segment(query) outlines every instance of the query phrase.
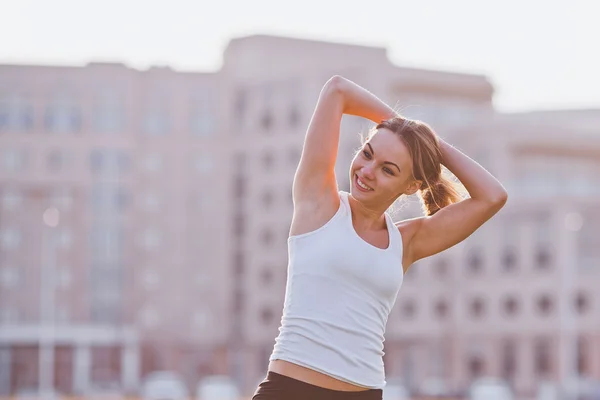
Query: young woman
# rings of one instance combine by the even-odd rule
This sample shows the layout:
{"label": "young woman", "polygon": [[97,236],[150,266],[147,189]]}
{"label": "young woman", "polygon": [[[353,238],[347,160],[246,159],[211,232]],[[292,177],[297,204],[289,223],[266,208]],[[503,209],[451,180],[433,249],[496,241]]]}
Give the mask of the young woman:
{"label": "young woman", "polygon": [[[253,400],[336,399],[381,400],[385,381],[383,358],[383,343],[386,323],[406,271],[417,260],[436,254],[464,240],[502,208],[507,199],[507,192],[495,178],[477,163],[438,137],[426,123],[401,117],[371,93],[345,78],[334,76],[323,87],[306,134],[302,156],[294,178],[293,191],[294,211],[288,243],[289,256],[288,277],[282,322],[265,378],[254,393]],[[336,162],[342,114],[358,115],[377,123],[353,160],[349,171],[350,193],[339,191],[334,169]],[[401,195],[409,195],[420,192],[425,216],[394,223],[386,211]],[[442,165],[449,169],[463,184],[469,195],[463,200],[448,179],[442,176]]]}

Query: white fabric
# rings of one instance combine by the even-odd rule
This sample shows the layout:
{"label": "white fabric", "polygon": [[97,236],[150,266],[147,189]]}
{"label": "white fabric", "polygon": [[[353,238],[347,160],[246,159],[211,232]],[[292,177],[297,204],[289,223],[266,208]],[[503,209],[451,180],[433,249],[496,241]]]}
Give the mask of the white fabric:
{"label": "white fabric", "polygon": [[289,259],[286,292],[281,325],[270,360],[285,360],[315,370],[333,377],[362,387],[381,389],[386,385],[383,358],[383,346],[386,324],[403,280],[402,255],[402,238],[391,217],[385,214],[390,241],[386,249],[377,248],[361,238],[354,229],[347,192],[340,191],[340,206],[335,215],[323,226],[311,232],[288,238],[288,251]]}

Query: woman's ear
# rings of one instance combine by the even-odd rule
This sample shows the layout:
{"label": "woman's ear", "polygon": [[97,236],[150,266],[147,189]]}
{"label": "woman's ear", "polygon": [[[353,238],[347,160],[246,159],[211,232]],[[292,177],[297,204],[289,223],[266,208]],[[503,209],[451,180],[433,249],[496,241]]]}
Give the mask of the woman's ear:
{"label": "woman's ear", "polygon": [[422,181],[417,180],[413,180],[408,186],[404,192],[404,194],[408,195],[412,195],[422,188]]}

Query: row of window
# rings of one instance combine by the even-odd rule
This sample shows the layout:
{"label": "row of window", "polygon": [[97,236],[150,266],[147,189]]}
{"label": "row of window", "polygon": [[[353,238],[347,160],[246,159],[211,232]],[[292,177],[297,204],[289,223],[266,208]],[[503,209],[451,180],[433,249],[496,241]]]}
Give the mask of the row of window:
{"label": "row of window", "polygon": [[[10,104],[0,101],[0,132],[27,132],[42,128],[45,132],[58,133],[78,133],[87,128],[97,133],[120,133],[127,128],[127,118],[124,109],[117,107],[103,107],[94,109],[88,122],[84,117],[84,112],[81,107],[70,105],[48,106],[42,117],[41,121],[37,121],[32,106],[24,104]],[[168,109],[156,109],[148,112],[143,116],[140,125],[141,132],[153,136],[165,135],[172,131],[175,124],[180,124],[171,115]],[[210,136],[214,134],[216,121],[212,115],[212,111],[207,109],[192,111],[188,118],[187,130],[194,136]],[[89,123],[89,128],[84,126]]]}
{"label": "row of window", "polygon": [[[548,379],[555,368],[560,365],[555,361],[559,359],[559,347],[553,344],[551,340],[540,336],[531,343],[519,343],[520,341],[508,338],[502,341],[500,345],[500,357],[480,351],[476,352],[467,351],[463,356],[465,369],[471,380],[487,375],[492,371],[496,371],[510,384],[514,385],[518,373],[522,373],[525,368],[532,368],[533,375],[538,379]],[[401,375],[405,380],[405,384],[412,389],[418,389],[414,374],[415,363],[422,364],[417,361],[414,353],[409,348],[400,355],[401,359],[400,363],[389,362],[394,355],[387,355],[386,359],[389,363],[391,376],[398,374],[392,367],[396,365],[402,365]],[[574,366],[578,376],[584,376],[590,373],[590,369],[594,355],[589,350],[589,341],[579,336],[575,348]],[[431,369],[437,369],[437,376],[442,377],[449,376],[448,354],[436,347],[433,347],[427,351],[435,355],[430,362],[438,365],[431,365]],[[523,350],[525,346],[531,346],[532,363],[518,364],[522,360],[520,353],[527,352]],[[498,363],[498,369],[489,364],[492,360]]]}
{"label": "row of window", "polygon": [[[485,264],[481,248],[477,247],[473,247],[469,251],[465,260],[466,271],[473,277],[482,275],[485,270]],[[552,267],[552,254],[548,246],[536,245],[534,252],[533,267],[544,270]],[[500,257],[500,265],[505,272],[513,272],[517,271],[520,264],[517,251],[513,248],[509,247],[505,247]],[[431,266],[433,273],[440,278],[446,278],[451,274],[454,269],[446,257],[438,256],[433,262]],[[415,279],[419,275],[419,271],[422,267],[415,263],[406,275],[408,279]]]}
{"label": "row of window", "polygon": [[[154,308],[148,306],[142,309],[137,315],[137,321],[145,327],[150,329],[155,328],[163,322],[163,316]],[[206,332],[206,329],[209,328],[213,319],[212,314],[206,310],[198,310],[193,312],[189,319],[192,329],[199,332]]]}
{"label": "row of window", "polygon": [[[260,130],[264,133],[268,133],[272,132],[277,128],[293,130],[302,124],[302,115],[298,101],[289,103],[284,108],[280,107],[282,99],[298,98],[300,95],[300,88],[297,82],[295,83],[280,85],[276,83],[271,85],[260,85],[263,87],[241,87],[236,90],[233,106],[234,121],[245,127],[251,126]],[[281,99],[277,99],[275,95],[276,91],[281,93]],[[276,103],[279,107],[274,110]],[[243,130],[236,130],[241,134]],[[250,121],[251,116],[256,117]]]}
{"label": "row of window", "polygon": [[[92,187],[90,195],[90,201],[93,211],[123,211],[132,203],[130,191],[121,186],[108,185],[97,185]],[[50,191],[47,195],[47,207],[57,207],[61,212],[68,211],[73,205],[75,201],[74,195],[69,189],[63,188],[57,188]],[[5,189],[0,195],[0,207],[2,210],[13,211],[21,207],[26,198],[29,194],[23,193],[17,189]],[[160,210],[164,197],[155,193],[141,193],[137,195],[138,202],[137,206],[142,210],[148,212],[155,212]],[[214,198],[201,193],[192,193],[189,198],[189,206],[194,209],[205,210],[209,209],[214,206],[215,202]]]}
{"label": "row of window", "polygon": [[[19,230],[8,228],[2,228],[0,231],[0,249],[4,251],[15,250],[24,245],[24,240],[23,235]],[[162,246],[165,235],[160,231],[156,229],[146,229],[139,233],[138,244],[146,249],[156,249]],[[113,254],[116,247],[121,248],[124,238],[120,237],[115,241],[114,237],[109,248],[105,247],[104,243],[105,239],[92,232],[91,236],[92,244],[92,255],[97,254]],[[53,237],[56,243],[57,248],[62,249],[69,249],[73,246],[74,239],[71,231],[66,228],[58,228]]]}
{"label": "row of window", "polygon": [[[13,250],[22,245],[23,239],[23,235],[19,230],[8,228],[2,228],[0,231],[0,250]],[[60,249],[71,249],[74,240],[72,233],[69,229],[61,228],[56,231],[52,238],[55,246]]]}
{"label": "row of window", "polygon": [[[540,295],[535,301],[535,310],[542,316],[547,316],[556,311],[558,300],[549,295]],[[470,300],[467,305],[469,316],[475,319],[483,318],[489,310],[489,305],[484,298],[477,297]],[[522,309],[522,304],[515,296],[506,296],[500,303],[501,309],[505,316],[513,317],[517,316]],[[574,296],[572,304],[574,310],[580,314],[584,314],[591,308],[590,299],[585,293],[579,292]],[[403,318],[416,318],[418,311],[418,305],[415,300],[407,299],[400,302],[399,313]],[[433,314],[440,319],[448,317],[451,312],[449,302],[444,299],[440,299],[433,304]]]}
{"label": "row of window", "polygon": [[[19,313],[17,309],[10,307],[0,305],[0,325],[5,324],[16,324],[22,322],[34,322],[29,320]],[[56,317],[54,319],[56,323],[67,323],[71,321],[71,314],[66,306],[64,307],[57,307],[54,312]]]}
{"label": "row of window", "polygon": [[[7,288],[13,288],[23,284],[23,271],[17,267],[8,265],[6,265],[0,268],[0,287]],[[54,278],[56,287],[63,289],[70,287],[72,280],[72,276],[69,267],[58,267]]]}
{"label": "row of window", "polygon": [[[126,151],[110,149],[104,149],[102,150],[92,150],[89,156],[89,160],[90,170],[95,174],[101,174],[114,175],[128,173],[131,169],[131,157]],[[77,167],[74,155],[65,150],[60,150],[56,149],[47,153],[46,160],[46,169],[50,172],[55,173],[67,171],[71,171]],[[0,155],[0,167],[5,170],[11,172],[19,172],[25,170],[29,161],[27,153],[23,149],[4,149]],[[165,160],[164,156],[156,154],[150,154],[139,159],[139,170],[144,172],[153,173],[157,173],[165,170]],[[188,165],[190,170],[198,173],[205,174],[213,170],[213,162],[211,155],[193,155],[189,157]]]}

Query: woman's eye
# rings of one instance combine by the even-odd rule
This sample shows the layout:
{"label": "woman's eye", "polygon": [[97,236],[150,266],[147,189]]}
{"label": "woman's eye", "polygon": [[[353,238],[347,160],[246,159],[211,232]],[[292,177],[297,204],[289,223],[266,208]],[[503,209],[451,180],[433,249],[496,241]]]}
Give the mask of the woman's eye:
{"label": "woman's eye", "polygon": [[366,158],[370,158],[370,154],[365,150],[363,150],[363,154]]}
{"label": "woman's eye", "polygon": [[384,172],[389,173],[387,174],[393,175],[393,174],[392,170],[388,168],[384,168]]}

